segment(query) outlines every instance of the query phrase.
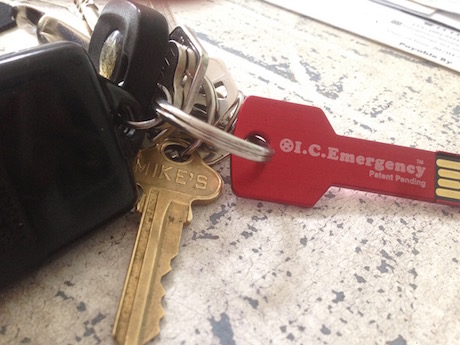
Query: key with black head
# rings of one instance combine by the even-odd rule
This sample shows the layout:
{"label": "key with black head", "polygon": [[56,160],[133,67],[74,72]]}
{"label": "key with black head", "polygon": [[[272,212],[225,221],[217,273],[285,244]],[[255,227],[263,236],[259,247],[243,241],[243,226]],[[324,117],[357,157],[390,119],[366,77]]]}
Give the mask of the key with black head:
{"label": "key with black head", "polygon": [[203,84],[208,64],[208,54],[194,34],[191,30],[184,26],[178,26],[170,33],[170,47],[172,52],[176,52],[178,60],[167,66],[164,66],[163,73],[168,74],[172,72],[167,69],[175,68],[173,74],[173,87],[170,91],[173,96],[177,101],[173,104],[188,114],[192,110],[199,93],[199,91]]}
{"label": "key with black head", "polygon": [[118,115],[141,114],[141,108],[132,96],[122,89],[98,75],[86,51],[79,45],[67,42],[59,42],[0,57],[0,277],[0,287],[41,263],[51,253],[112,218],[131,209],[137,200],[137,191],[132,172],[132,163],[144,134],[134,131],[124,131],[123,126],[117,124]]}
{"label": "key with black head", "polygon": [[98,9],[92,1],[76,0],[73,10],[66,7],[38,0],[32,2],[21,2],[14,7],[14,17],[21,27],[32,27],[41,43],[45,43],[66,40],[78,43],[88,50],[92,60],[98,71],[102,76],[121,86],[136,98],[145,111],[134,120],[141,121],[153,116],[148,110],[168,47],[169,35],[168,23],[162,14],[149,7],[125,0],[111,0],[104,7],[100,15]]}
{"label": "key with black head", "polygon": [[124,0],[111,0],[104,8],[95,26],[90,42],[88,51],[93,62],[101,75],[120,85],[137,99],[145,111],[143,115],[135,120],[144,120],[152,116],[147,112],[160,74],[162,63],[168,48],[169,32],[168,24],[164,16],[152,8]]}

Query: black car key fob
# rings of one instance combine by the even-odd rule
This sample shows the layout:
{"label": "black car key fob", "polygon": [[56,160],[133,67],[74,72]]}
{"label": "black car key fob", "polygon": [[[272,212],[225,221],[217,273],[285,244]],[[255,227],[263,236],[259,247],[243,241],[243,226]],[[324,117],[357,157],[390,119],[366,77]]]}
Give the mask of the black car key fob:
{"label": "black car key fob", "polygon": [[137,198],[136,187],[131,168],[136,149],[132,148],[130,140],[115,123],[120,108],[128,108],[135,113],[141,108],[130,95],[98,75],[86,51],[79,45],[67,42],[59,42],[0,57],[0,286],[4,285],[40,263],[53,252],[115,216],[132,208]]}
{"label": "black car key fob", "polygon": [[119,84],[133,95],[145,111],[141,117],[135,120],[142,121],[150,117],[147,111],[151,102],[161,70],[162,65],[168,48],[169,34],[168,24],[164,16],[155,10],[149,7],[123,0],[111,0],[105,6],[99,18],[92,34],[88,50],[91,57],[100,74],[115,83]]}

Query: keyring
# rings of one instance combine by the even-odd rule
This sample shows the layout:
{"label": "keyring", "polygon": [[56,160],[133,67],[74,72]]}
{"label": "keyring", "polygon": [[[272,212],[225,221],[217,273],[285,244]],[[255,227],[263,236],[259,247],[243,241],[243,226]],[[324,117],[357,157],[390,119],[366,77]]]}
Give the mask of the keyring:
{"label": "keyring", "polygon": [[[214,87],[208,77],[205,76],[203,79],[203,84],[202,86],[206,101],[206,105],[207,121],[205,121],[209,124],[214,125],[217,109],[217,94]],[[185,149],[184,154],[189,154],[193,152],[202,144],[203,140],[197,137],[193,143],[192,143]]]}
{"label": "keyring", "polygon": [[243,158],[254,161],[261,162],[266,162],[270,160],[274,153],[272,148],[255,144],[237,137],[221,130],[192,116],[173,106],[162,99],[158,99],[156,103],[157,104],[156,111],[163,119],[198,139],[202,140],[208,144]]}

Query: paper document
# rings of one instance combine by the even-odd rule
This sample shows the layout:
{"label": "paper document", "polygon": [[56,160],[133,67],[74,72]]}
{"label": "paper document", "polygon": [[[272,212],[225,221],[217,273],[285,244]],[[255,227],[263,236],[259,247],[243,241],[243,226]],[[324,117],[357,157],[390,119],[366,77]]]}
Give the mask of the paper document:
{"label": "paper document", "polygon": [[449,12],[455,13],[460,15],[460,0],[411,0],[414,2],[420,3],[420,4],[440,10],[444,11]]}
{"label": "paper document", "polygon": [[[408,13],[370,0],[334,0],[310,1],[286,0],[262,0],[264,1],[326,23],[406,52],[456,71],[460,73],[460,31],[450,27]],[[455,10],[459,1],[449,0],[439,2],[444,6],[451,5],[450,9]],[[427,0],[426,2],[436,2]]]}
{"label": "paper document", "polygon": [[[423,5],[418,2],[416,2],[409,0],[372,0],[381,4],[405,11],[411,14],[425,18],[446,25],[460,31],[460,14],[458,13],[441,10],[440,8],[431,7]],[[459,9],[452,8],[452,10],[457,10]]]}

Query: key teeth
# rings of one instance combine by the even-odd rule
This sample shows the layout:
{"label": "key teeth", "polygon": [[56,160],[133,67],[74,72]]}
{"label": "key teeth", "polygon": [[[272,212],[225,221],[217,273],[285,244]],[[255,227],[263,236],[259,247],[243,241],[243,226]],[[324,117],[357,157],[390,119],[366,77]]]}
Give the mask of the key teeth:
{"label": "key teeth", "polygon": [[165,291],[164,287],[160,283],[159,296],[159,303],[154,303],[149,307],[155,309],[155,313],[149,312],[146,315],[146,319],[152,318],[146,322],[149,326],[144,329],[144,333],[141,339],[141,343],[144,344],[150,341],[159,335],[161,329],[160,325],[161,321],[165,315],[165,311],[162,304],[165,295]]}
{"label": "key teeth", "polygon": [[158,299],[159,299],[158,303],[153,302],[151,305],[152,308],[156,308],[155,313],[148,313],[147,315],[156,315],[155,320],[151,320],[150,324],[152,325],[151,331],[146,331],[146,334],[144,334],[143,341],[145,343],[151,340],[159,335],[161,329],[160,324],[165,315],[165,311],[163,305],[163,301],[166,294],[166,291],[162,283],[163,278],[172,270],[171,263],[174,258],[178,255],[178,250],[171,258],[170,262],[166,265],[163,272],[161,272],[161,277],[159,282],[158,293]]}
{"label": "key teeth", "polygon": [[[165,312],[162,306],[161,305],[158,311],[158,320],[153,326],[151,330],[151,334],[147,333],[142,341],[143,344],[147,343],[148,341],[152,340],[160,334],[160,323],[163,318],[165,314]],[[163,298],[164,297],[160,298],[163,299]]]}

